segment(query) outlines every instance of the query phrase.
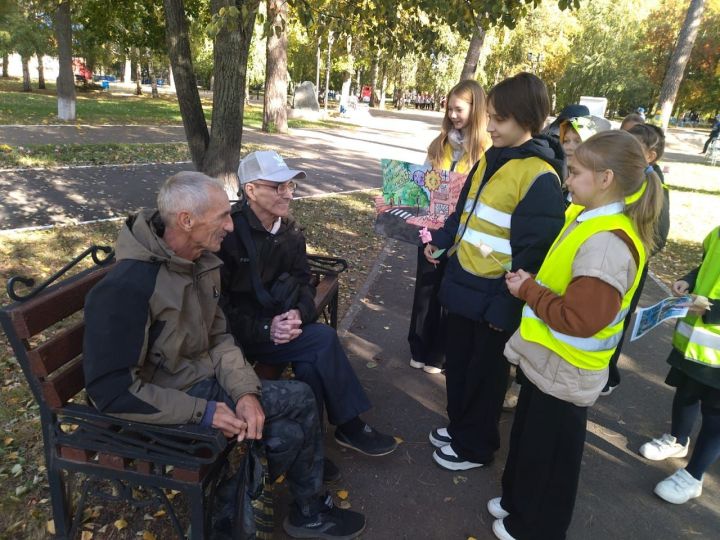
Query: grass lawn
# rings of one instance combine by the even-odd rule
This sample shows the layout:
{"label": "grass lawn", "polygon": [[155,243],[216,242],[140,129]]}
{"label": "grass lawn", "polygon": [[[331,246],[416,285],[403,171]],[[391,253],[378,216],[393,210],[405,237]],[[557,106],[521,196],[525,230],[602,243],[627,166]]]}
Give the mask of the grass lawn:
{"label": "grass lawn", "polygon": [[[162,95],[154,99],[148,94],[138,96],[122,94],[117,96],[111,92],[92,90],[85,92],[78,92],[76,108],[77,120],[72,123],[98,125],[102,124],[157,125],[182,124],[182,119],[177,101],[174,95]],[[34,90],[30,92],[21,92],[21,81],[0,79],[0,124],[18,124],[25,125],[62,123],[57,118],[57,103],[54,84],[48,84],[46,90]],[[262,105],[246,104],[244,126],[260,128],[262,124]],[[312,121],[297,119],[289,119],[288,124],[290,128],[337,127],[341,125],[347,129],[348,124],[331,121]],[[206,119],[210,123],[212,114],[212,99],[202,98],[202,104]]]}
{"label": "grass lawn", "polygon": [[[46,538],[46,527],[51,514],[39,421],[39,413],[20,370],[3,335],[0,339],[0,375],[4,388],[0,395],[0,498],[3,510],[0,514],[0,538],[20,538],[27,539]],[[349,261],[349,271],[341,277],[340,317],[345,313],[358,289],[365,280],[384,240],[373,234],[374,208],[372,192],[360,192],[350,194],[298,200],[293,203],[295,216],[305,228],[309,252],[344,257]],[[116,221],[82,226],[57,227],[49,230],[18,233],[0,233],[0,283],[5,284],[9,277],[20,274],[29,275],[39,281],[50,275],[83,249],[92,244],[113,245],[120,223]],[[153,507],[134,512],[94,501],[88,509],[83,529],[89,532],[82,538],[106,539],[173,538],[167,518],[153,517],[159,509]],[[129,524],[119,531],[113,523],[123,518]],[[8,303],[3,287],[0,304]],[[156,536],[142,535],[145,531],[151,532]]]}
{"label": "grass lawn", "polygon": [[702,256],[702,241],[711,230],[720,224],[720,167],[687,163],[672,163],[665,181],[670,190],[670,202],[671,224],[668,242],[665,248],[650,261],[650,268],[664,283],[669,285],[699,264]]}

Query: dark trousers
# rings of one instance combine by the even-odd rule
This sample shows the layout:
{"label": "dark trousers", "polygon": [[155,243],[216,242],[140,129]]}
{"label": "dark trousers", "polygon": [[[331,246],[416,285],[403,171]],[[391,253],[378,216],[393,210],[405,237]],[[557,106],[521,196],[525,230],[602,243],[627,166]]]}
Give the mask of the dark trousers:
{"label": "dark trousers", "polygon": [[518,540],[563,540],[571,521],[576,497],[586,432],[587,408],[574,405],[543,393],[520,373],[521,389],[511,432],[509,451],[502,479],[502,507],[511,514],[504,519],[504,524],[509,533]]}
{"label": "dark trousers", "polygon": [[450,421],[448,427],[454,451],[464,459],[479,463],[489,463],[500,446],[499,423],[509,372],[509,364],[502,353],[510,333],[493,330],[484,322],[474,321],[453,313],[447,314],[446,360],[447,411]]}
{"label": "dark trousers", "polygon": [[[263,434],[270,478],[274,479],[286,473],[290,490],[298,506],[309,505],[312,499],[321,492],[323,472],[323,448],[318,414],[313,394],[305,383],[297,381],[262,381],[262,394],[259,399],[266,417]],[[215,379],[208,379],[191,387],[187,394],[213,401],[224,402],[234,411],[236,404]]]}
{"label": "dark trousers", "polygon": [[324,407],[326,407],[329,422],[334,425],[340,425],[358,416],[371,408],[371,404],[352,367],[334,329],[324,324],[314,323],[303,327],[300,336],[285,344],[263,343],[244,347],[244,352],[250,361],[268,364],[283,364],[291,361],[296,379],[309,385],[314,394],[319,414],[319,419],[323,418]]}
{"label": "dark trousers", "polygon": [[621,340],[611,358],[609,362],[609,367],[608,386],[615,387],[620,384],[621,377],[618,367],[618,363],[624,341],[625,336],[636,308],[637,308],[648,273],[648,265],[646,264],[643,268],[638,286],[631,300],[628,313],[625,318],[623,325]]}
{"label": "dark trousers", "polygon": [[698,416],[702,415],[702,424],[689,461],[685,469],[695,478],[701,480],[704,474],[711,465],[720,458],[720,408],[703,402],[701,394],[697,392],[698,385],[691,385],[694,387],[677,387],[673,402],[671,434],[677,439],[680,444],[686,444],[691,433]]}
{"label": "dark trousers", "polygon": [[711,135],[706,141],[704,145],[702,153],[706,153],[709,147],[713,140],[717,139],[718,137],[717,135],[713,136],[711,133]]}
{"label": "dark trousers", "polygon": [[415,361],[441,368],[444,362],[444,342],[446,318],[438,298],[438,294],[447,259],[443,259],[437,267],[428,262],[423,253],[424,246],[419,246],[416,270],[416,278],[408,337],[412,357]]}

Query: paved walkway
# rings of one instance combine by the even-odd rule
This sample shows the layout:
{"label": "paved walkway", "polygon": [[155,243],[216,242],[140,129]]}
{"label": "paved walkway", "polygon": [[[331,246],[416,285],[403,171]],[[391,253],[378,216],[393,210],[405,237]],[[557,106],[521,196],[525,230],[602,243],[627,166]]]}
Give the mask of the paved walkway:
{"label": "paved walkway", "polygon": [[[397,115],[386,111],[373,116],[366,115],[352,119],[360,126],[350,126],[346,129],[326,130],[293,129],[289,135],[268,134],[252,129],[245,129],[243,142],[274,148],[287,158],[289,166],[306,170],[308,178],[301,183],[297,195],[303,196],[377,187],[381,185],[379,158],[386,157],[417,162],[423,162],[425,149],[437,132],[441,117],[436,113]],[[0,170],[0,192],[5,194],[0,203],[0,230],[117,217],[140,207],[153,205],[157,189],[164,179],[181,170],[193,169],[192,162],[171,164],[129,165]],[[154,142],[182,140],[183,127],[119,126],[9,126],[0,130],[0,144],[18,145],[47,143],[58,144],[120,142]]]}

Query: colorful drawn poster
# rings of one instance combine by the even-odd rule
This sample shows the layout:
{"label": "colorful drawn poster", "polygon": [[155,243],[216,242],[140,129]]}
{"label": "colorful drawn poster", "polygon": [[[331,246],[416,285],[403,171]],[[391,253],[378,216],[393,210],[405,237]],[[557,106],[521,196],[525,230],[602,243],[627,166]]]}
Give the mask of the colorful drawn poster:
{"label": "colorful drawn poster", "polygon": [[440,228],[448,217],[454,210],[467,175],[455,172],[433,170],[429,166],[410,163],[396,160],[382,159],[381,166],[383,181],[382,195],[376,197],[376,214],[375,231],[379,234],[415,244],[419,243],[418,230],[424,227],[433,230]]}

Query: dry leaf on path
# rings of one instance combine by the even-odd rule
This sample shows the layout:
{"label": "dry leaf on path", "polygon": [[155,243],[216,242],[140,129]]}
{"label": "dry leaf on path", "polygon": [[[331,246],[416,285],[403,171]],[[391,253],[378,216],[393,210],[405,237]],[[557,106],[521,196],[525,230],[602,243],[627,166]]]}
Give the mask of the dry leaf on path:
{"label": "dry leaf on path", "polygon": [[345,500],[348,498],[349,494],[350,493],[346,490],[339,490],[338,492],[337,490],[337,495],[341,500]]}
{"label": "dry leaf on path", "polygon": [[121,518],[121,519],[116,520],[114,523],[115,528],[119,530],[126,528],[128,524],[127,521]]}
{"label": "dry leaf on path", "polygon": [[348,501],[344,500],[338,504],[338,507],[342,509],[347,509],[351,508],[351,504]]}

